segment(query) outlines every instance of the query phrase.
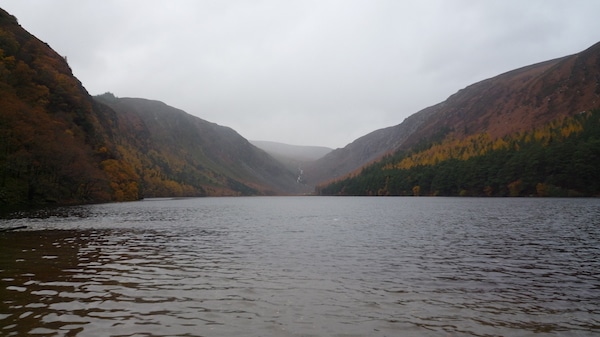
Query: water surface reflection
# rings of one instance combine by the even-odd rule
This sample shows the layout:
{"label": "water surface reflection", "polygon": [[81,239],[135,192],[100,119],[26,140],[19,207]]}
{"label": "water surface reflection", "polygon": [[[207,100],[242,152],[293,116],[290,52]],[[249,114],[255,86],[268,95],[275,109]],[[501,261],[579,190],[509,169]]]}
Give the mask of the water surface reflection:
{"label": "water surface reflection", "polygon": [[31,230],[0,234],[0,335],[77,336],[267,336],[465,336],[591,335],[600,331],[600,204],[597,200],[393,198],[220,198],[172,200],[67,208],[67,215],[58,212],[3,221],[5,225],[27,224]]}

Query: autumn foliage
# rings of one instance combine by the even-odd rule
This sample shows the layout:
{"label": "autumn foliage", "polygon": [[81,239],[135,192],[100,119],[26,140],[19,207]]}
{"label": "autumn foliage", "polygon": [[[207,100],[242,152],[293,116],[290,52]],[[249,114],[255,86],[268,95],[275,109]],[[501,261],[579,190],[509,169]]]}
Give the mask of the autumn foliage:
{"label": "autumn foliage", "polygon": [[[144,197],[172,197],[218,195],[244,195],[277,193],[276,187],[286,188],[285,184],[269,184],[273,182],[296,181],[294,176],[285,172],[269,157],[253,148],[246,140],[231,130],[195,118],[173,108],[168,108],[159,124],[152,114],[158,102],[143,106],[131,105],[116,112],[111,106],[123,101],[109,94],[93,98],[73,75],[65,57],[59,55],[48,46],[24,30],[13,16],[0,9],[0,211],[15,207],[52,204],[72,204],[98,202],[137,200]],[[172,122],[180,124],[164,125]],[[132,103],[140,104],[141,100]]]}
{"label": "autumn foliage", "polygon": [[94,148],[103,141],[103,135],[95,131],[100,129],[87,94],[81,85],[71,74],[71,70],[64,59],[20,28],[13,17],[4,12],[0,12],[0,100],[1,104],[0,127],[0,199],[3,205],[58,202],[82,202],[109,199],[111,192],[108,187],[106,174],[96,165]]}
{"label": "autumn foliage", "polygon": [[469,196],[600,196],[600,181],[597,176],[597,169],[600,165],[600,110],[595,110],[568,117],[561,117],[543,126],[527,132],[520,132],[494,139],[484,132],[459,139],[450,132],[443,140],[420,145],[409,151],[401,151],[365,168],[358,174],[318,188],[319,193],[325,195],[446,195]]}

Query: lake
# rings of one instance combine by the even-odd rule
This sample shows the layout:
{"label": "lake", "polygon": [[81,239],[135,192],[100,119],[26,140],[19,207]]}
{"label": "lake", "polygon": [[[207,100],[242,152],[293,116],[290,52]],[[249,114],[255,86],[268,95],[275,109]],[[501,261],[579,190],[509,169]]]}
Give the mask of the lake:
{"label": "lake", "polygon": [[134,202],[58,208],[18,214],[0,221],[0,228],[27,225],[25,230],[0,233],[0,336],[429,336],[588,336],[600,334],[600,199],[370,197],[241,197],[229,198],[155,199]]}

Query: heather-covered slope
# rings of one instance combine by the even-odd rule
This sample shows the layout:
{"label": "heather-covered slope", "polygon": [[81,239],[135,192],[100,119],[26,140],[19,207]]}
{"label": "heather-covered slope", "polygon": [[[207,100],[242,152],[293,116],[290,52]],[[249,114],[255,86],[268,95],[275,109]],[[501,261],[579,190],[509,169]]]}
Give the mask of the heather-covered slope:
{"label": "heather-covered slope", "polygon": [[313,183],[321,183],[342,177],[387,154],[391,154],[398,150],[406,150],[436,142],[452,139],[463,139],[470,136],[485,133],[494,139],[520,132],[530,131],[554,120],[600,107],[600,44],[596,44],[581,53],[521,68],[474,84],[459,91],[440,104],[425,109],[413,115],[397,126],[379,130],[358,139],[344,148],[336,150],[318,161],[306,171]]}
{"label": "heather-covered slope", "polygon": [[516,132],[526,132],[561,117],[573,116],[580,112],[600,107],[600,42],[577,54],[517,69],[466,87],[448,98],[436,113],[414,133],[404,145],[405,149],[425,138],[430,138],[443,133],[451,133],[456,137],[462,137],[486,131],[493,138],[501,137]]}

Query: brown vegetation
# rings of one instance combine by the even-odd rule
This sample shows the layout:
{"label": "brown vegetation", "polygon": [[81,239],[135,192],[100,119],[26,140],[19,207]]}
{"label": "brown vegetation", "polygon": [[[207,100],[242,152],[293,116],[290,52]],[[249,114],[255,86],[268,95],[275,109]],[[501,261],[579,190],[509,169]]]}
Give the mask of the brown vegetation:
{"label": "brown vegetation", "polygon": [[199,119],[159,102],[145,100],[119,99],[109,94],[93,99],[72,73],[65,58],[24,30],[13,16],[0,9],[0,210],[15,206],[136,200],[143,197],[160,196],[246,195],[261,194],[293,193],[295,186],[295,175],[232,130]]}
{"label": "brown vegetation", "polygon": [[[306,173],[312,177],[315,184],[340,179],[349,174],[360,172],[361,168],[399,150],[409,150],[433,142],[445,142],[445,147],[452,147],[451,143],[457,144],[461,142],[501,142],[500,138],[514,133],[525,132],[544,125],[554,120],[574,115],[600,107],[600,43],[578,54],[573,55],[517,69],[471,85],[459,91],[443,102],[420,111],[396,126],[378,130],[358,139],[344,148],[336,150],[318,161]],[[437,159],[429,157],[430,162]]]}

